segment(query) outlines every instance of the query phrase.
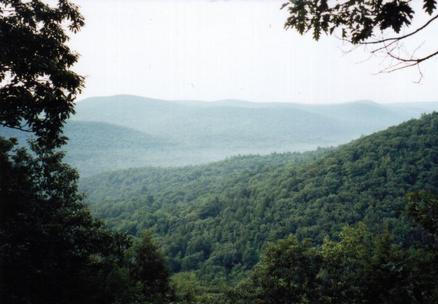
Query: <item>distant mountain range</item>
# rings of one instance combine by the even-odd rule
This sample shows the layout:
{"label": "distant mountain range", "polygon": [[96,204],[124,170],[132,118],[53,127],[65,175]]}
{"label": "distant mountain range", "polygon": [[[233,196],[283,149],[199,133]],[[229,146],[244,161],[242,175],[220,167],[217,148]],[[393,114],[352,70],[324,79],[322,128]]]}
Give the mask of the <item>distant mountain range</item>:
{"label": "distant mountain range", "polygon": [[[188,101],[169,101],[124,95],[88,98],[77,103],[76,112],[65,128],[65,133],[71,139],[65,148],[68,162],[79,169],[82,176],[90,176],[101,172],[143,166],[176,166],[205,163],[240,154],[268,154],[273,152],[302,151],[314,149],[318,147],[334,146],[371,133],[438,109],[438,103],[418,103],[382,105],[369,101],[359,101],[341,104],[321,105],[313,105],[278,103],[257,103],[235,100],[226,100],[214,102]],[[14,131],[2,129],[0,134],[24,138],[25,136]]]}

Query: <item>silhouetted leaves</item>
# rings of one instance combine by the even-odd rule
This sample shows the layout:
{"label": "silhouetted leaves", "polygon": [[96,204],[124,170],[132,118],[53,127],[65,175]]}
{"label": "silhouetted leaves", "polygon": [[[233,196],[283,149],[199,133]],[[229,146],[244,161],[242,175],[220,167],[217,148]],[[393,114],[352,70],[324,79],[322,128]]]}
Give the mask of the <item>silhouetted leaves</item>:
{"label": "silhouetted leaves", "polygon": [[83,78],[70,69],[78,59],[78,55],[69,49],[67,42],[69,38],[65,29],[65,24],[73,32],[77,32],[84,24],[84,20],[78,10],[77,6],[66,0],[59,1],[57,5],[52,6],[42,1],[29,1],[3,0],[0,9],[0,125],[34,132],[40,144],[50,147],[58,146],[66,142],[62,134],[62,127],[65,121],[74,111],[74,100],[83,87]]}
{"label": "silhouetted leaves", "polygon": [[[334,33],[335,29],[339,29],[343,38],[355,44],[363,42],[375,35],[377,30],[382,31],[387,29],[391,29],[398,34],[403,27],[409,27],[414,16],[413,2],[404,0],[380,1],[378,0],[354,1],[298,0],[289,0],[282,7],[288,9],[289,16],[284,27],[295,29],[301,34],[311,31],[314,39],[318,40],[322,32],[329,35]],[[431,15],[436,9],[436,0],[425,0],[423,9]]]}

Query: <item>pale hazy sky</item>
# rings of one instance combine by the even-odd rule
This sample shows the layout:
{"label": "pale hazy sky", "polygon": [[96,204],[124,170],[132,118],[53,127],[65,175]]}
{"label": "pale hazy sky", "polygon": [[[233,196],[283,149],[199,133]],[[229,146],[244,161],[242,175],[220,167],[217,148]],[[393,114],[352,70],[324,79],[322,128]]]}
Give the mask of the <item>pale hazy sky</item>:
{"label": "pale hazy sky", "polygon": [[[349,47],[333,37],[324,38],[318,43],[311,39],[283,29],[286,12],[279,10],[282,0],[231,0],[227,1],[191,0],[76,0],[86,18],[86,26],[71,39],[72,48],[81,54],[80,62],[76,66],[76,70],[86,76],[86,88],[81,98],[104,95],[129,94],[166,99],[204,100],[239,99],[254,101],[269,101],[314,103],[337,102],[366,99],[382,102],[425,101],[438,101],[438,59],[433,59],[425,63],[422,69],[424,77],[420,84],[413,83],[418,79],[418,70],[412,69],[390,74],[375,74],[381,69],[382,57],[359,63],[368,58],[368,54],[362,50],[346,53]],[[423,48],[433,47],[436,40],[430,32],[416,44],[424,42]]]}

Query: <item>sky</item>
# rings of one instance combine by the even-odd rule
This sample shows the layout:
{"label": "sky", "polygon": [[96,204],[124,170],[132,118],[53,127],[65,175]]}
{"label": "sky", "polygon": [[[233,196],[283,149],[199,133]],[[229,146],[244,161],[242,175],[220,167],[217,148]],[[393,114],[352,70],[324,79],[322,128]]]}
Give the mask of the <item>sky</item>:
{"label": "sky", "polygon": [[[423,78],[420,83],[418,70],[412,69],[386,74],[378,73],[388,61],[381,57],[370,58],[368,50],[356,49],[334,37],[324,37],[318,42],[313,41],[309,35],[301,36],[293,31],[285,31],[283,25],[287,17],[287,12],[280,9],[283,0],[84,0],[75,0],[86,19],[86,25],[79,33],[72,36],[70,43],[73,49],[82,56],[74,69],[86,77],[86,87],[79,99],[95,96],[127,94],[170,100],[197,100],[210,101],[226,99],[235,99],[259,102],[335,103],[359,100],[371,100],[384,103],[395,102],[437,101],[438,60],[434,58],[422,65]],[[408,46],[414,48],[421,44],[423,51],[433,47],[433,36],[429,31]]]}

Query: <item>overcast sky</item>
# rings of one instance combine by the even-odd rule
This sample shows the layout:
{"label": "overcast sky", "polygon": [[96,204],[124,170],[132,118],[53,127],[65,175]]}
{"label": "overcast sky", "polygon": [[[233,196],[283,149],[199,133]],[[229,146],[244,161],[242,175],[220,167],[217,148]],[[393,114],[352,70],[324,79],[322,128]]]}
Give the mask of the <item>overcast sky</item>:
{"label": "overcast sky", "polygon": [[[76,0],[86,18],[86,26],[71,39],[72,48],[81,54],[80,62],[76,66],[76,70],[86,76],[86,88],[81,98],[106,95],[129,94],[166,99],[202,100],[239,99],[253,101],[265,101],[316,103],[340,102],[364,99],[380,102],[437,101],[438,75],[438,59],[433,59],[423,65],[424,78],[420,84],[413,83],[420,77],[416,69],[412,69],[390,74],[376,74],[382,67],[382,57],[360,63],[368,58],[368,54],[360,49],[348,54],[349,47],[333,37],[324,38],[318,43],[282,28],[287,14],[279,9],[283,0],[232,0],[228,1],[190,0]],[[424,42],[423,48],[430,47],[436,38],[426,39],[433,35],[427,34],[418,44]]]}

